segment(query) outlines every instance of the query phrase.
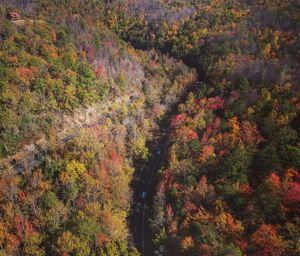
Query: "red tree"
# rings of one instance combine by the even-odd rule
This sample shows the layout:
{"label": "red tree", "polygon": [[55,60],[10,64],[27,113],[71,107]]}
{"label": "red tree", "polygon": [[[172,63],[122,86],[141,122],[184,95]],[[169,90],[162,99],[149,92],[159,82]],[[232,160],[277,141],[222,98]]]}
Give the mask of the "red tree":
{"label": "red tree", "polygon": [[261,256],[279,256],[284,255],[284,245],[281,237],[279,236],[278,235],[276,230],[274,226],[265,224],[262,224],[256,232],[252,235],[251,239],[254,244],[257,248],[258,249],[256,255]]}
{"label": "red tree", "polygon": [[291,207],[293,209],[300,213],[300,183],[296,182],[293,182],[290,186],[289,190],[286,193],[284,197],[284,204]]}

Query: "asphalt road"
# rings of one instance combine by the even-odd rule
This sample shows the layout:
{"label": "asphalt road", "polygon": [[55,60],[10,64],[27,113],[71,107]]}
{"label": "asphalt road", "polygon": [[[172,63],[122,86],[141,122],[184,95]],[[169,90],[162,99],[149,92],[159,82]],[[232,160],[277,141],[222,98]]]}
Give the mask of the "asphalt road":
{"label": "asphalt road", "polygon": [[[133,201],[130,216],[130,225],[133,241],[142,256],[153,256],[152,240],[149,220],[155,192],[155,188],[154,179],[155,175],[166,161],[168,156],[167,150],[169,141],[170,127],[169,127],[172,115],[176,113],[178,107],[173,106],[173,111],[170,111],[167,116],[160,125],[160,129],[157,135],[157,139],[155,144],[151,146],[151,152],[148,159],[144,165],[137,169],[137,175],[135,184],[133,184]],[[192,91],[199,89],[202,83],[196,81],[195,85],[188,89]],[[184,100],[188,94],[188,90],[181,98],[176,105]]]}
{"label": "asphalt road", "polygon": [[159,136],[156,143],[152,147],[151,153],[149,155],[147,162],[139,169],[135,185],[134,186],[133,203],[130,217],[130,221],[131,231],[135,245],[141,254],[143,256],[152,256],[151,239],[151,232],[149,226],[150,211],[151,209],[153,197],[153,183],[156,172],[159,170],[162,164],[165,160],[165,152],[168,144],[169,138],[169,131],[168,127],[161,128]]}

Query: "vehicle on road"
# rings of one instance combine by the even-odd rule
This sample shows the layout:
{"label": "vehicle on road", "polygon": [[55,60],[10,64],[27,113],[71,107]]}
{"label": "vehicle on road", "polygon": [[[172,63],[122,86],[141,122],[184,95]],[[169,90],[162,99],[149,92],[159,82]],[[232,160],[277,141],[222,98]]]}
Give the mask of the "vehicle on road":
{"label": "vehicle on road", "polygon": [[141,199],[144,200],[146,199],[146,192],[141,192]]}

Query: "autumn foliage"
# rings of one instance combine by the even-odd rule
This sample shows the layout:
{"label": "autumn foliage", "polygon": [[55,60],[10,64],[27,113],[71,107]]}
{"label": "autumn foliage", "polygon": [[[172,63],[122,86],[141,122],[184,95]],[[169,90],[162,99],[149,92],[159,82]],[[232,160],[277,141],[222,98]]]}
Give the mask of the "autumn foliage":
{"label": "autumn foliage", "polygon": [[[132,243],[128,222],[132,202],[132,189],[130,185],[134,183],[134,168],[149,157],[148,143],[155,139],[153,131],[158,131],[158,124],[171,110],[173,116],[169,123],[166,159],[153,180],[158,181],[154,204],[147,213],[155,250],[152,255],[212,256],[217,255],[298,256],[300,231],[299,221],[300,205],[300,113],[299,76],[300,64],[299,1],[261,0],[246,1],[236,0],[162,0],[64,1],[38,0],[34,1],[2,1],[0,7],[0,255],[43,256],[47,255],[82,256],[98,255],[105,256],[135,256],[139,254]],[[7,20],[7,12],[12,10],[19,12],[22,18],[18,23]],[[185,100],[175,107],[180,97],[186,95]]]}

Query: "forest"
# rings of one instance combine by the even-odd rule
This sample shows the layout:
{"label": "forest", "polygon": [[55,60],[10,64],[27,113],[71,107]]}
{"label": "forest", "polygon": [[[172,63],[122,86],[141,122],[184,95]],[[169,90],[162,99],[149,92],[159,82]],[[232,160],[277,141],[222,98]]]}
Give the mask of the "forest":
{"label": "forest", "polygon": [[[0,256],[97,256],[199,256],[296,256],[300,254],[300,25],[300,4],[297,0],[42,0],[0,0]],[[151,238],[151,251],[142,252],[136,244],[128,221],[134,204],[133,194],[136,177],[142,171],[141,164],[151,157],[151,147],[160,131],[162,123],[170,115],[168,141],[164,148],[165,158],[155,172],[153,200],[146,201],[149,214],[147,236]],[[19,17],[13,20],[12,13],[17,13]]]}

